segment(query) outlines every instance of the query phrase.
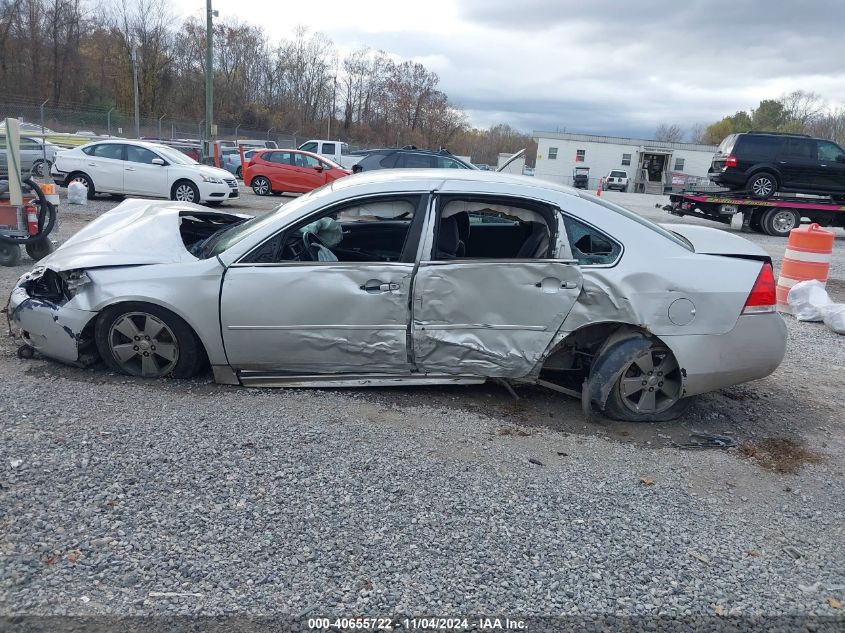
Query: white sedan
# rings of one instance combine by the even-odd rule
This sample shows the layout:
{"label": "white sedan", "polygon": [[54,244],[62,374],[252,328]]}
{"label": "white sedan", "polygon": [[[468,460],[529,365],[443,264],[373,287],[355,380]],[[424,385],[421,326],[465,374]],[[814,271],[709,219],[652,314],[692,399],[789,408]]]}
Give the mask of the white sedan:
{"label": "white sedan", "polygon": [[55,184],[66,186],[72,182],[80,182],[87,188],[89,200],[97,193],[167,198],[185,202],[217,204],[239,196],[238,184],[231,174],[223,169],[202,165],[178,150],[159,144],[140,141],[120,140],[108,140],[92,143],[60,153],[52,167],[51,174]]}

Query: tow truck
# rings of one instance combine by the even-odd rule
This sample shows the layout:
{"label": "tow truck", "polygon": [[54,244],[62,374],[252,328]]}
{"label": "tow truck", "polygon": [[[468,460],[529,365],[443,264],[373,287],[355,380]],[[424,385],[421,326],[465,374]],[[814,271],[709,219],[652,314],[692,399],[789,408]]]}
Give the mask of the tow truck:
{"label": "tow truck", "polygon": [[749,192],[738,191],[728,192],[708,192],[693,191],[669,195],[671,204],[664,207],[670,214],[681,217],[686,216],[693,216],[730,225],[733,215],[741,214],[743,218],[743,230],[763,233],[774,236],[787,237],[791,230],[799,226],[803,218],[827,227],[845,227],[845,205],[829,198],[804,196],[779,196],[767,199],[754,198]]}

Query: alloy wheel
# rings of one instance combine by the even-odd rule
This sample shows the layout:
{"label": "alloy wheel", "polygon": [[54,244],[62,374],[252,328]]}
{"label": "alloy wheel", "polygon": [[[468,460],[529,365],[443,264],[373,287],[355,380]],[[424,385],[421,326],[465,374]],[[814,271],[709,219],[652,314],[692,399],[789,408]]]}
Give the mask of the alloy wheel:
{"label": "alloy wheel", "polygon": [[752,184],[752,190],[755,195],[763,197],[770,196],[774,190],[774,183],[770,178],[763,176],[763,177],[756,178]]}
{"label": "alloy wheel", "polygon": [[179,347],[173,331],[161,320],[155,316],[142,312],[131,312],[123,315],[112,324],[108,334],[108,344],[114,359],[129,374],[151,378],[165,376],[175,368],[179,358]]}
{"label": "alloy wheel", "polygon": [[263,177],[258,177],[253,183],[252,187],[255,193],[262,196],[267,195],[270,191],[270,184],[268,180]]}
{"label": "alloy wheel", "polygon": [[186,183],[182,183],[176,187],[174,197],[176,201],[192,202],[196,202],[196,195],[192,186]]}
{"label": "alloy wheel", "polygon": [[627,408],[638,414],[654,414],[667,410],[682,397],[682,383],[680,370],[673,354],[666,347],[654,347],[640,353],[626,368],[618,385],[621,400]]}

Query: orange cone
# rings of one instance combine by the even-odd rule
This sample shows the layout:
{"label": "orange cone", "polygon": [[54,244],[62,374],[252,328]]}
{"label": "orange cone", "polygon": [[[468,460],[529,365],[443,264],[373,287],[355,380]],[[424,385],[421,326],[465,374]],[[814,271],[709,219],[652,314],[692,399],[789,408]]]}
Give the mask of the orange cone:
{"label": "orange cone", "polygon": [[603,189],[603,177],[599,179],[598,187],[596,192],[596,196],[601,198],[601,194]]}
{"label": "orange cone", "polygon": [[834,241],[834,234],[821,228],[818,224],[814,223],[808,226],[794,229],[790,232],[777,285],[777,296],[778,310],[787,313],[792,313],[787,301],[787,296],[790,288],[800,281],[816,279],[824,283],[828,276]]}

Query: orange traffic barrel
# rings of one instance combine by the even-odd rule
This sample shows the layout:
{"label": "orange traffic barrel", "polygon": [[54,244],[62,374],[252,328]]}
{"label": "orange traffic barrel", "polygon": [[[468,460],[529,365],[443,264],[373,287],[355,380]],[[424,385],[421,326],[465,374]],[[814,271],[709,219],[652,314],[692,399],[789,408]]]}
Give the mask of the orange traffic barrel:
{"label": "orange traffic barrel", "polygon": [[828,276],[834,241],[834,233],[820,228],[819,224],[813,223],[806,227],[801,227],[794,229],[790,232],[777,285],[777,296],[778,310],[782,312],[791,313],[787,300],[788,291],[798,282],[813,279],[826,282]]}

